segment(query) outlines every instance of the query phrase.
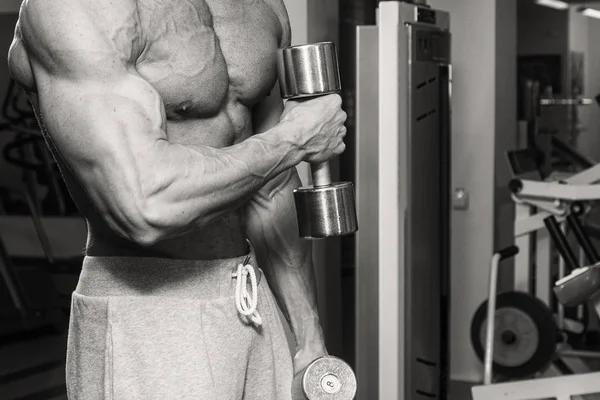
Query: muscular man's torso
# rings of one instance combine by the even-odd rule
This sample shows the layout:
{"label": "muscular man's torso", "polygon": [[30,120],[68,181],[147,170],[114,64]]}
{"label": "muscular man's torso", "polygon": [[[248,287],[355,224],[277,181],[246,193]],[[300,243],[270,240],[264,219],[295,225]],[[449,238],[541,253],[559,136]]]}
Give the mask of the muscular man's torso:
{"label": "muscular man's torso", "polygon": [[[172,143],[204,145],[220,148],[233,145],[247,139],[253,133],[252,108],[270,92],[276,80],[275,56],[277,48],[289,39],[289,25],[286,12],[281,0],[119,0],[111,2],[107,0],[73,0],[85,4],[108,38],[112,40],[126,62],[130,62],[136,73],[152,84],[163,98],[167,120],[167,136]],[[140,247],[117,236],[108,229],[101,216],[94,208],[80,185],[62,162],[59,154],[55,154],[72,195],[88,222],[89,229],[87,254],[99,256],[144,256],[195,259],[229,258],[243,254],[247,249],[243,224],[240,212],[232,212],[219,220],[186,235],[163,241],[151,247]],[[22,86],[31,89],[31,98],[35,108],[35,79],[25,66],[12,73]],[[27,55],[23,47],[17,62],[27,65]]]}

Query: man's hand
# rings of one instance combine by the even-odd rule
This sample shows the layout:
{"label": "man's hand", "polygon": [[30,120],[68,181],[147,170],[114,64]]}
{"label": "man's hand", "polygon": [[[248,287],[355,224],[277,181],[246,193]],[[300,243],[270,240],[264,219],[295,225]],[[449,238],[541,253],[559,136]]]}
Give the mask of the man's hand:
{"label": "man's hand", "polygon": [[328,355],[328,353],[323,342],[322,342],[317,345],[307,346],[299,349],[294,357],[293,363],[294,369],[294,375],[297,375],[299,373],[315,360],[321,357]]}
{"label": "man's hand", "polygon": [[347,132],[344,125],[348,116],[342,109],[342,99],[337,93],[306,100],[299,101],[288,100],[281,116],[282,126],[290,126],[292,129],[286,129],[286,140],[292,140],[304,156],[302,160],[311,163],[318,163],[326,161],[341,154],[346,149],[343,140]]}

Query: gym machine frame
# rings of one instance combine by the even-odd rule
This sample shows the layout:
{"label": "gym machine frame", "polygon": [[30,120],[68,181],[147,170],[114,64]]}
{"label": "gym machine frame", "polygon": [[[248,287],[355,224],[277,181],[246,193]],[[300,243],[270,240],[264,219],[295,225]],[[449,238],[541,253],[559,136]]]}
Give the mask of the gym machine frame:
{"label": "gym machine frame", "polygon": [[[525,179],[515,179],[509,183],[515,202],[524,206],[533,207],[539,210],[536,214],[519,218],[515,225],[515,237],[523,236],[546,227],[553,238],[562,257],[559,266],[559,279],[555,285],[555,290],[560,287],[567,278],[563,278],[566,263],[576,267],[578,262],[569,247],[559,221],[569,218],[571,204],[579,201],[584,202],[600,199],[600,185],[595,185],[600,179],[600,165],[596,165],[586,170],[566,178],[560,182],[541,182]],[[543,378],[496,384],[491,384],[491,372],[488,365],[483,386],[475,386],[472,390],[474,400],[485,400],[498,397],[508,400],[524,400],[544,398],[554,398],[558,400],[574,400],[585,394],[588,400],[590,395],[598,396],[600,392],[600,372],[554,377],[546,377],[557,372],[548,370]],[[593,264],[598,263],[598,256],[578,225],[575,219],[570,219],[570,223],[583,250]],[[559,355],[565,358],[591,356],[591,352],[559,350]],[[550,300],[550,283],[549,278],[545,281],[549,287],[543,292]],[[524,271],[519,271],[520,277],[528,277]],[[588,298],[587,300],[596,303],[598,299]],[[594,266],[579,269],[585,271]],[[520,285],[527,281],[519,280]],[[559,305],[559,313],[563,306]],[[549,269],[546,274],[550,276]]]}
{"label": "gym machine frame", "polygon": [[356,168],[357,204],[360,229],[356,241],[356,372],[359,385],[357,399],[414,400],[425,398],[445,399],[448,374],[447,334],[448,328],[448,285],[450,186],[450,14],[421,5],[395,1],[379,2],[377,26],[357,26],[356,137]]}
{"label": "gym machine frame", "polygon": [[[520,254],[515,257],[515,275],[514,279],[515,289],[526,292],[531,291],[529,286],[532,279],[530,267],[532,256],[530,252],[531,242],[536,232],[536,273],[535,278],[536,286],[534,290],[537,297],[550,306],[553,295],[550,290],[552,286],[550,269],[551,261],[551,239],[544,221],[549,217],[554,217],[557,223],[564,224],[571,214],[568,204],[577,201],[587,201],[600,199],[600,185],[592,185],[600,179],[600,165],[596,165],[583,171],[559,180],[545,182],[525,179],[514,179],[511,183],[512,195],[515,205],[515,225],[514,229],[515,243],[520,248]],[[559,258],[559,280],[563,277],[565,269],[564,258]],[[559,303],[559,325],[563,322],[563,308]],[[581,251],[579,259],[583,262],[583,255]]]}
{"label": "gym machine frame", "polygon": [[[514,230],[515,244],[521,251],[515,256],[514,281],[514,290],[533,293],[547,305],[552,307],[552,294],[550,289],[552,285],[552,243],[545,220],[550,216],[556,217],[556,222],[564,224],[571,214],[571,210],[560,202],[549,202],[538,199],[530,199],[522,198],[512,195],[515,207],[515,223]],[[577,332],[581,327],[575,325],[573,321],[565,318],[563,305],[557,304],[558,317],[557,321],[559,329]],[[559,257],[558,273],[560,279],[564,276],[565,270],[564,260]],[[536,265],[534,278],[530,267],[532,260]],[[555,174],[551,179],[560,182],[560,174]],[[584,262],[584,253],[580,250],[579,255],[580,262]],[[531,287],[532,282],[535,282],[535,287]]]}

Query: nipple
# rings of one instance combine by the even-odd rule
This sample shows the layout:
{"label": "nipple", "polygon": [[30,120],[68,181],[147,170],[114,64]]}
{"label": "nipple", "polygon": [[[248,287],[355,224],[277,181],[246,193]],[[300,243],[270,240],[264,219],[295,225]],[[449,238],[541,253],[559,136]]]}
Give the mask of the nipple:
{"label": "nipple", "polygon": [[177,112],[180,113],[184,114],[189,112],[193,105],[191,101],[187,101],[180,103],[178,107],[177,108]]}

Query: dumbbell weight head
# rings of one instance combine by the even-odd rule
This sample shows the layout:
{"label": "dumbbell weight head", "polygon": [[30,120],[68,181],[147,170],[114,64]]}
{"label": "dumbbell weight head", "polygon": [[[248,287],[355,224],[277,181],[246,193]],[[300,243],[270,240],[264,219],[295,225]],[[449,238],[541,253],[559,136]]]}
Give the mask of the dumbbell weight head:
{"label": "dumbbell weight head", "polygon": [[293,400],[352,400],[356,397],[357,383],[354,373],[348,364],[336,357],[332,356],[325,356],[314,361],[295,376],[292,386],[292,396]]}
{"label": "dumbbell weight head", "polygon": [[354,185],[350,182],[339,182],[323,187],[316,187],[312,186],[299,188],[294,191],[294,196],[300,237],[314,239],[351,234],[357,230],[357,222],[355,211],[355,204]]}
{"label": "dumbbell weight head", "polygon": [[[300,237],[310,239],[347,235],[358,231],[355,202],[354,185],[349,182],[331,183],[328,163],[311,165],[313,181],[313,186],[298,188],[294,193]],[[339,93],[341,89],[338,60],[334,42],[321,42],[321,43],[293,46],[282,49],[278,54],[278,72],[281,94],[284,99],[302,99],[331,94]]]}
{"label": "dumbbell weight head", "polygon": [[281,94],[284,99],[297,99],[338,93],[342,90],[336,48],[334,42],[322,42],[318,43],[286,47],[278,52],[278,75]]}

